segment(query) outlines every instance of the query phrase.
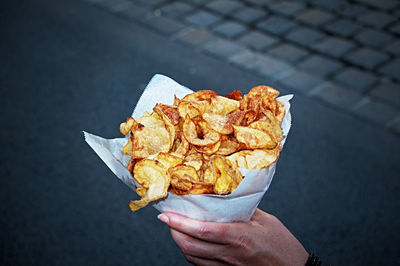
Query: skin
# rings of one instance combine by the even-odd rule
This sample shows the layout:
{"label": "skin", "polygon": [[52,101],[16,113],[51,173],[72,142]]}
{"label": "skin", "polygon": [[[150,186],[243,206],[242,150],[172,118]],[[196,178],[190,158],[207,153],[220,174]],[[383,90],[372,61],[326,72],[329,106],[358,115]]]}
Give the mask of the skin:
{"label": "skin", "polygon": [[159,215],[158,218],[170,227],[171,236],[183,253],[186,259],[191,263],[195,265],[289,265],[293,266],[300,265],[304,266],[309,255],[302,245],[276,217],[267,213],[257,209],[249,222],[221,223],[205,222],[188,218],[174,213],[166,212]]}

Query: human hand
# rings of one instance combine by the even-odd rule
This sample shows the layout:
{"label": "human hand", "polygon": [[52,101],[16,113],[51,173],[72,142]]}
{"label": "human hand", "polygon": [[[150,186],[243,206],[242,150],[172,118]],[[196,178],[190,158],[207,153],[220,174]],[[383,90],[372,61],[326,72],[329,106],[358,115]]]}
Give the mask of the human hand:
{"label": "human hand", "polygon": [[222,223],[206,222],[196,220],[184,217],[174,213],[166,212],[159,215],[158,218],[170,227],[171,234],[174,240],[183,253],[186,259],[191,263],[197,265],[225,265],[229,264],[234,265],[305,265],[308,257],[308,253],[301,244],[276,217],[257,209],[249,222]]}

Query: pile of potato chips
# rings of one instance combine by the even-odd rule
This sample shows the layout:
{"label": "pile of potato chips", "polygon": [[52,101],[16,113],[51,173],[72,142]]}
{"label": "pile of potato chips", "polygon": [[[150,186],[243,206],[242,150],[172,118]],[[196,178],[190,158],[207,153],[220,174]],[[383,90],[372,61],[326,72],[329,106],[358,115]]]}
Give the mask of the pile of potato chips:
{"label": "pile of potato chips", "polygon": [[259,169],[267,167],[276,161],[281,150],[280,143],[283,137],[280,125],[285,114],[285,110],[283,104],[275,99],[280,93],[276,90],[267,86],[256,86],[247,94],[242,97],[241,91],[236,90],[225,96],[220,96],[216,92],[209,90],[198,91],[187,95],[181,99],[175,98],[173,105],[157,104],[151,114],[146,113],[140,118],[136,120],[130,117],[120,125],[120,132],[125,135],[130,134],[128,142],[123,148],[122,152],[132,157],[127,167],[140,186],[135,190],[142,199],[129,202],[130,210],[135,211],[145,206],[150,202],[164,198],[169,191],[178,195],[193,194],[228,194],[234,191],[243,178],[238,168]]}

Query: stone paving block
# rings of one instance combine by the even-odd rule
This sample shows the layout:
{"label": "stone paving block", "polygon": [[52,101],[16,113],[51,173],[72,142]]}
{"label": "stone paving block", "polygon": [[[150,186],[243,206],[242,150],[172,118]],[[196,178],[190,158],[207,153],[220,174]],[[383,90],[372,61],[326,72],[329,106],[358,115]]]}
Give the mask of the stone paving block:
{"label": "stone paving block", "polygon": [[373,99],[366,98],[365,100],[354,109],[353,108],[353,112],[359,115],[382,125],[385,125],[396,118],[400,113],[399,109],[389,105]]}
{"label": "stone paving block", "polygon": [[294,89],[292,90],[303,92],[304,94],[308,94],[314,89],[318,86],[322,84],[324,81],[323,79],[319,77],[303,71],[296,70],[289,74],[290,75],[285,76],[278,81],[281,83],[290,90]]}
{"label": "stone paving block", "polygon": [[258,73],[271,80],[271,81],[275,81],[277,79],[283,74],[292,71],[292,66],[285,62],[267,55],[261,54],[260,54],[256,63],[256,69],[255,69]]}
{"label": "stone paving block", "polygon": [[348,3],[344,3],[346,4],[341,8],[336,11],[341,15],[351,18],[353,18],[360,15],[368,10],[364,5]]}
{"label": "stone paving block", "polygon": [[186,26],[183,24],[177,21],[173,20],[169,18],[158,16],[159,17],[155,16],[145,21],[146,24],[155,29],[169,36],[185,28]]}
{"label": "stone paving block", "polygon": [[244,50],[245,50],[245,48],[235,42],[220,38],[215,38],[217,39],[212,40],[206,44],[205,43],[204,50],[205,52],[221,57],[226,58],[236,53],[238,53]]}
{"label": "stone paving block", "polygon": [[266,77],[271,80],[277,79],[280,75],[288,72],[292,70],[292,67],[288,64],[282,61],[272,57],[252,51],[246,50],[247,51],[242,51],[233,55],[229,57],[229,61],[249,70],[254,71]]}
{"label": "stone paving block", "polygon": [[247,7],[242,9],[241,9],[234,13],[232,16],[237,19],[243,22],[249,23],[253,23],[255,21],[267,15],[267,12],[264,10],[259,8]]}
{"label": "stone paving block", "polygon": [[390,27],[390,31],[394,33],[396,33],[400,35],[400,22],[397,23]]}
{"label": "stone paving block", "polygon": [[307,72],[320,76],[325,77],[332,74],[342,68],[343,68],[343,64],[336,60],[334,60],[324,57],[317,55],[312,55],[300,63],[298,65],[299,68]]}
{"label": "stone paving block", "polygon": [[400,58],[397,58],[389,62],[383,66],[379,69],[379,72],[384,74],[397,80],[400,80]]}
{"label": "stone paving block", "polygon": [[187,44],[198,47],[203,45],[215,38],[217,37],[214,35],[206,29],[195,29],[193,30],[188,32],[178,37],[178,40]]}
{"label": "stone paving block", "polygon": [[213,31],[224,36],[225,37],[232,38],[237,36],[245,31],[246,31],[247,27],[242,24],[238,23],[234,21],[230,21],[224,20],[223,22],[213,27]]}
{"label": "stone paving block", "polygon": [[386,10],[389,10],[399,5],[398,1],[394,0],[386,0],[382,1],[372,0],[355,0],[358,2],[363,3],[369,5],[373,7],[375,7]]}
{"label": "stone paving block", "polygon": [[241,8],[245,7],[243,6],[245,5],[240,2],[235,0],[216,0],[206,4],[206,7],[214,11],[221,13],[225,15],[231,13],[235,10]]}
{"label": "stone paving block", "polygon": [[397,20],[396,19],[395,17],[387,13],[377,11],[373,11],[371,10],[357,17],[357,20],[368,25],[379,28],[385,27],[387,25]]}
{"label": "stone paving block", "polygon": [[330,56],[338,58],[342,56],[346,53],[357,46],[354,42],[342,38],[336,37],[329,37],[313,45],[312,48],[324,54],[330,55]]}
{"label": "stone paving block", "polygon": [[388,44],[384,47],[384,50],[394,55],[399,56],[400,56],[400,39],[398,39]]}
{"label": "stone paving block", "polygon": [[312,92],[312,96],[316,98],[320,99],[335,106],[345,109],[349,109],[353,107],[361,100],[363,96],[359,93],[355,91],[339,85],[330,82],[326,82]]}
{"label": "stone paving block", "polygon": [[305,6],[305,4],[298,1],[278,1],[278,2],[268,5],[268,8],[274,12],[277,13],[289,16],[294,15],[298,13],[303,10],[304,10]]}
{"label": "stone paving block", "polygon": [[240,37],[237,41],[238,42],[244,45],[257,50],[261,50],[271,46],[277,43],[278,43],[278,39],[274,37],[268,35],[261,32],[252,30],[245,34]]}
{"label": "stone paving block", "polygon": [[349,67],[335,75],[334,80],[346,86],[351,89],[361,92],[365,91],[371,86],[378,80],[378,77],[372,73],[357,69],[355,68]]}
{"label": "stone paving block", "polygon": [[297,15],[296,18],[300,21],[311,25],[318,26],[326,23],[334,18],[333,14],[322,10],[317,8],[310,8],[305,11]]}
{"label": "stone paving block", "polygon": [[325,25],[325,29],[331,33],[334,34],[340,35],[346,37],[348,37],[355,33],[355,32],[361,28],[361,25],[358,24],[350,20],[346,19],[339,19]]}
{"label": "stone paving block", "polygon": [[294,63],[305,57],[309,55],[308,51],[304,49],[294,45],[286,43],[283,43],[269,50],[268,49],[268,54],[270,54],[289,62]]}
{"label": "stone paving block", "polygon": [[311,0],[307,2],[311,2],[313,5],[321,7],[325,9],[331,10],[335,10],[336,11],[342,8],[346,1],[340,0]]}
{"label": "stone paving block", "polygon": [[391,35],[379,30],[369,29],[363,29],[362,31],[357,34],[356,34],[354,38],[360,42],[361,44],[374,47],[379,47],[386,43],[387,43],[393,39]]}
{"label": "stone paving block", "polygon": [[310,28],[303,27],[299,27],[289,32],[285,37],[287,39],[298,44],[308,47],[313,45],[315,43],[323,39],[326,35],[318,31],[314,30]]}
{"label": "stone paving block", "polygon": [[296,23],[292,20],[290,20],[280,16],[272,15],[256,24],[258,28],[277,35],[281,34],[288,31],[296,26]]}
{"label": "stone paving block", "polygon": [[209,26],[221,20],[222,19],[221,16],[220,16],[204,10],[199,10],[194,13],[190,15],[185,18],[185,21],[198,26],[205,27]]}
{"label": "stone paving block", "polygon": [[389,56],[384,53],[365,47],[364,48],[358,49],[346,55],[345,58],[348,61],[354,64],[370,70],[372,70],[376,68],[376,67],[389,59]]}
{"label": "stone paving block", "polygon": [[258,54],[255,52],[248,50],[243,50],[243,51],[236,53],[230,56],[229,55],[228,61],[231,63],[233,63],[242,67],[249,70],[254,70],[256,67],[256,63],[258,59]]}
{"label": "stone paving block", "polygon": [[194,8],[193,6],[184,2],[173,2],[163,6],[160,10],[161,10],[162,14],[166,14],[170,16],[176,17],[180,16],[179,17],[193,10]]}
{"label": "stone paving block", "polygon": [[395,83],[387,82],[385,83],[381,83],[372,89],[369,93],[370,95],[381,99],[398,106],[399,108],[400,106],[400,83]]}

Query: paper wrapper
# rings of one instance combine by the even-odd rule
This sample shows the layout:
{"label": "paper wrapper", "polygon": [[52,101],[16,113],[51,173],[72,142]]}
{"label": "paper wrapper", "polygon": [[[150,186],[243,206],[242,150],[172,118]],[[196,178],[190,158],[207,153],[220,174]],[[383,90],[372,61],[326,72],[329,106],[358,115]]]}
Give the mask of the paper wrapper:
{"label": "paper wrapper", "polygon": [[[169,192],[167,197],[151,204],[161,212],[169,211],[183,215],[188,217],[205,221],[222,222],[248,221],[251,217],[269,186],[275,173],[276,162],[267,168],[259,170],[239,169],[244,178],[234,192],[228,195],[213,195],[209,194],[201,195],[187,195],[179,196]],[[122,148],[127,142],[127,138],[106,139],[84,132],[85,140],[118,178],[134,191],[136,187],[135,181],[126,167],[131,157],[122,154]],[[143,115],[145,111],[151,113],[154,106],[158,103],[162,103],[172,105],[174,100],[174,95],[180,98],[193,91],[179,84],[173,80],[157,73],[151,80],[145,89],[136,106],[132,115],[133,118],[138,119]],[[282,148],[291,126],[290,104],[289,101],[294,95],[287,95],[276,98],[285,105],[286,113],[281,125],[283,131],[284,139],[282,142]]]}

